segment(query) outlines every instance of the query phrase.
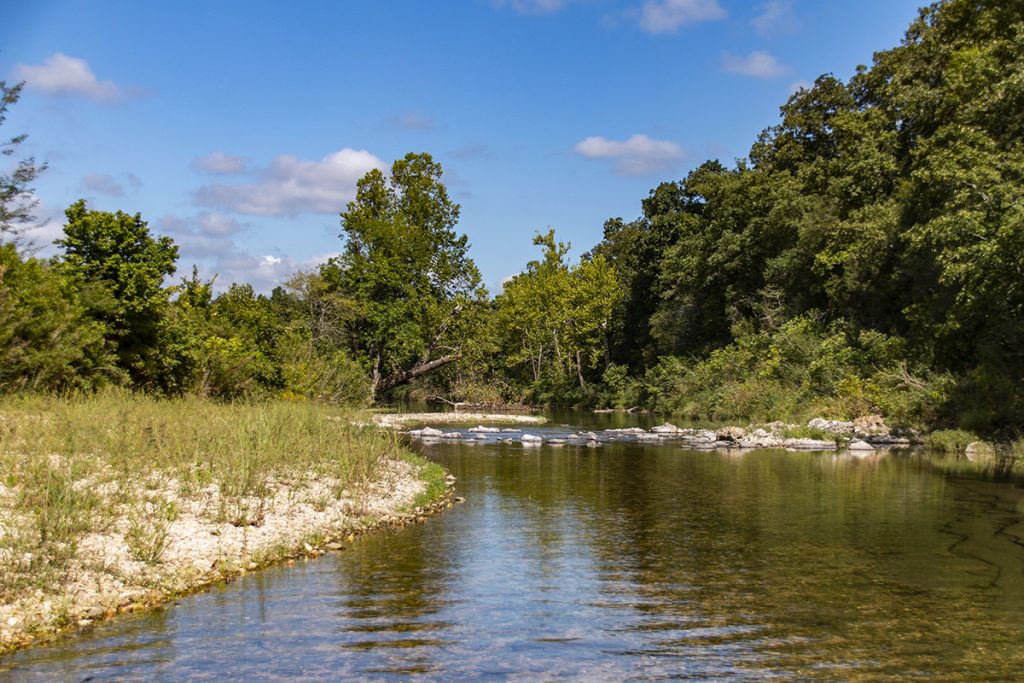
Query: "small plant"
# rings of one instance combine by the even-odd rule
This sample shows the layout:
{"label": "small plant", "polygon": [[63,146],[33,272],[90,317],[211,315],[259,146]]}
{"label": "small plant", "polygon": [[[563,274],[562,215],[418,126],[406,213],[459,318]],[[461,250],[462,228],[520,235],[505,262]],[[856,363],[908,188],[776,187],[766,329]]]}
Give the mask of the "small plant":
{"label": "small plant", "polygon": [[147,502],[130,514],[128,528],[125,534],[125,541],[132,557],[148,564],[154,564],[160,562],[168,544],[168,536],[171,524],[178,518],[177,508],[173,501],[166,500],[157,502]]}
{"label": "small plant", "polygon": [[970,432],[962,430],[940,430],[930,434],[925,437],[925,445],[934,451],[951,455],[961,455],[965,453],[967,447],[970,443],[980,440],[977,436]]}

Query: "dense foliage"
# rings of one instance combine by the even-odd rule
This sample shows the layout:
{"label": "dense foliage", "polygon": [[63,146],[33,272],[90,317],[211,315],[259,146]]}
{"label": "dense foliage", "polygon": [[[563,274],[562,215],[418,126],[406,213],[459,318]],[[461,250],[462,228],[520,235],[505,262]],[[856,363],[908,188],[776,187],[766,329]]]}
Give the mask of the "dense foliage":
{"label": "dense foliage", "polygon": [[[218,295],[195,275],[169,287],[178,253],[170,239],[151,235],[140,215],[91,211],[81,200],[68,208],[61,255],[51,262],[28,257],[9,241],[0,251],[0,388],[68,389],[118,383],[162,394],[193,392],[226,400],[273,395],[350,403],[393,398],[400,391],[452,401],[517,401],[623,407],[646,406],[703,419],[771,419],[819,414],[848,418],[875,411],[904,424],[993,430],[1017,428],[1024,403],[1024,4],[949,0],[924,8],[898,47],[878,53],[847,82],[828,74],[788,98],[777,124],[762,131],[747,156],[730,167],[713,160],[650,191],[636,220],[608,219],[601,242],[574,264],[552,230],[534,237],[543,253],[489,302],[437,164],[428,154],[411,154],[362,178],[341,219],[342,255],[265,296],[240,283]],[[42,168],[29,158],[0,178],[0,229],[6,237],[31,220],[30,183]],[[21,88],[1,85],[0,122]],[[15,137],[2,150],[11,155],[23,138]]]}

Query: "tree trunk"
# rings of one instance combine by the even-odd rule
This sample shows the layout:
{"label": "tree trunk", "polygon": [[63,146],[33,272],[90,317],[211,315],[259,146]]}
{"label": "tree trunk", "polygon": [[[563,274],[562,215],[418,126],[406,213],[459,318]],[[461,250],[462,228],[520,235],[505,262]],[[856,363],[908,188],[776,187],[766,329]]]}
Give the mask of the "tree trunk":
{"label": "tree trunk", "polygon": [[375,386],[374,396],[379,391],[386,391],[401,385],[406,384],[418,377],[457,360],[461,357],[460,353],[447,355],[433,360],[422,362],[418,362],[410,368],[400,371],[380,380]]}
{"label": "tree trunk", "polygon": [[575,356],[576,366],[579,384],[581,389],[585,389],[586,388],[584,379],[582,371],[581,356],[581,352],[577,349]]}

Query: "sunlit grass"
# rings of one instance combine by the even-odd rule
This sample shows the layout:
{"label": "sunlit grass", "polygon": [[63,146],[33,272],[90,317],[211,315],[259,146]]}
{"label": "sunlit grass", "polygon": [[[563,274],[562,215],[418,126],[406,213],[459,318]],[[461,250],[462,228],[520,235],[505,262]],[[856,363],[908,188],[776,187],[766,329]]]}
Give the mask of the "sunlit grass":
{"label": "sunlit grass", "polygon": [[220,404],[194,398],[159,400],[117,391],[99,395],[64,398],[24,396],[9,397],[0,401],[0,600],[9,599],[29,588],[54,589],[66,576],[80,539],[89,532],[106,528],[119,518],[129,520],[125,539],[135,559],[150,563],[160,562],[168,526],[176,516],[175,499],[213,490],[220,504],[210,513],[219,521],[241,526],[260,524],[267,500],[281,485],[298,489],[311,482],[331,482],[326,497],[352,496],[378,476],[384,460],[411,457],[394,435],[351,425],[353,416],[335,408],[306,403]]}

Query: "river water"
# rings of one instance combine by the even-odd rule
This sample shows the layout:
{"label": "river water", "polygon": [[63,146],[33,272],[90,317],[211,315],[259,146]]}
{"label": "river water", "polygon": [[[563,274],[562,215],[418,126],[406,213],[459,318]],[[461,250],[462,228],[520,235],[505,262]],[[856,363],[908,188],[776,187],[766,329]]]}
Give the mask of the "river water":
{"label": "river water", "polygon": [[[749,680],[918,678],[1004,680],[1024,678],[1024,558],[1021,491],[1009,485],[950,478],[934,472],[923,454],[880,453],[861,458],[834,453],[687,451],[674,444],[607,443],[603,448],[524,446],[491,440],[483,443],[413,444],[457,476],[457,493],[467,501],[419,526],[374,535],[319,559],[263,570],[151,614],[123,616],[49,647],[30,649],[0,660],[0,680],[210,680],[474,678],[617,680],[663,678]],[[568,427],[530,431],[548,436],[569,432]]]}

